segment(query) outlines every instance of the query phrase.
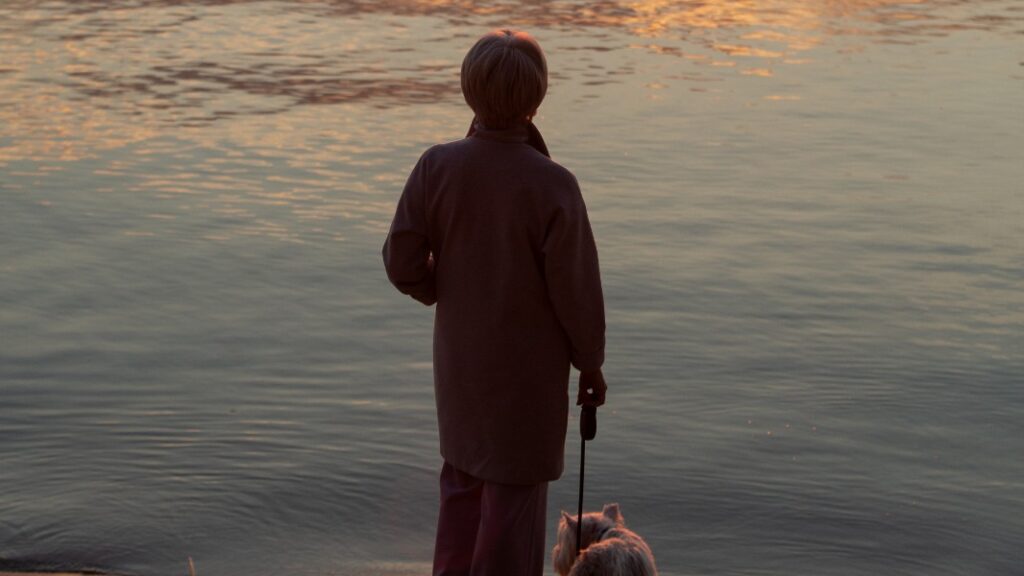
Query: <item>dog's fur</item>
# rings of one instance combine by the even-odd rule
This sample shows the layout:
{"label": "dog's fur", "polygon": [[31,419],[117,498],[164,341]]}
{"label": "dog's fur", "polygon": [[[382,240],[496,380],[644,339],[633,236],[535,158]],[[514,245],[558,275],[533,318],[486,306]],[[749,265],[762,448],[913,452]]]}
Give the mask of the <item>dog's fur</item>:
{"label": "dog's fur", "polygon": [[600,513],[596,512],[583,514],[581,554],[576,558],[577,517],[563,511],[558,530],[557,543],[552,552],[554,569],[561,576],[658,576],[651,549],[638,535],[626,528],[618,504],[607,504]]}

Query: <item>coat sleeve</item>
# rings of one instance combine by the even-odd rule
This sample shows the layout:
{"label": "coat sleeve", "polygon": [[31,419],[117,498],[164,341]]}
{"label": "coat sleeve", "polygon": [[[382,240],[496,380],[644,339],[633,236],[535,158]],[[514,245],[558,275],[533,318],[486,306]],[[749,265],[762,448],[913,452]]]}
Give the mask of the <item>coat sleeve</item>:
{"label": "coat sleeve", "polygon": [[544,264],[548,294],[560,323],[568,336],[571,346],[571,362],[579,371],[591,371],[600,368],[604,362],[605,332],[604,305],[597,251],[586,208],[576,180],[571,181],[573,191],[569,199],[558,207],[548,223],[543,246]]}
{"label": "coat sleeve", "polygon": [[401,292],[428,306],[436,303],[436,292],[430,241],[428,236],[425,197],[427,185],[427,162],[425,153],[419,160],[408,178],[398,203],[392,223],[383,247],[383,259],[389,281]]}

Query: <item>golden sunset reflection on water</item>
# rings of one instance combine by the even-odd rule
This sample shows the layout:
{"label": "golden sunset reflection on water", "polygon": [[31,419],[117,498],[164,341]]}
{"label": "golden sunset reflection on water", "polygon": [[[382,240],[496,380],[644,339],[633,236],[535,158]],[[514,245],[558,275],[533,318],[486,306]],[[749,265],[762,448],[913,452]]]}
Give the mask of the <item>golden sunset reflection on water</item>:
{"label": "golden sunset reflection on water", "polygon": [[[452,26],[460,19],[471,19],[477,29],[505,22],[530,28],[554,27],[562,43],[582,56],[633,47],[715,68],[720,79],[724,68],[736,68],[735,74],[766,78],[778,76],[777,67],[807,64],[814,58],[806,53],[832,38],[836,43],[829,51],[905,36],[906,41],[966,28],[1010,31],[1021,26],[1019,17],[1001,15],[962,23],[943,20],[960,12],[963,3],[883,0],[805,2],[801,1],[668,1],[526,4],[511,12],[501,4],[435,1],[268,4],[241,2],[205,3],[201,9],[158,0],[131,7],[90,4],[51,20],[50,10],[29,4],[12,6],[7,25],[0,28],[7,49],[0,84],[6,96],[0,115],[8,145],[0,147],[0,161],[34,159],[76,160],[98,150],[116,149],[172,130],[204,144],[221,137],[291,147],[308,132],[304,119],[292,116],[305,105],[320,106],[338,122],[330,107],[349,103],[371,108],[365,113],[407,105],[460,104],[457,82],[459,45],[475,33]],[[283,115],[291,119],[246,137],[262,115]],[[554,70],[566,86],[589,81]],[[349,121],[346,130],[373,130]],[[188,14],[191,8],[205,12],[201,18]]]}

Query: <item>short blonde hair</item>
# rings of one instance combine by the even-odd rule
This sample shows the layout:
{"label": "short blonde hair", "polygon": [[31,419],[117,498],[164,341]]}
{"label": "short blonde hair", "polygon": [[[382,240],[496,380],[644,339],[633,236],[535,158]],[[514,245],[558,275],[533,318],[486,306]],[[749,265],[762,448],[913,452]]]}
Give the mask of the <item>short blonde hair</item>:
{"label": "short blonde hair", "polygon": [[534,38],[525,32],[506,29],[492,31],[480,38],[464,57],[461,70],[461,85],[464,97],[480,122],[488,128],[502,129],[533,115],[541,103],[546,93],[548,80],[546,60],[542,50]]}

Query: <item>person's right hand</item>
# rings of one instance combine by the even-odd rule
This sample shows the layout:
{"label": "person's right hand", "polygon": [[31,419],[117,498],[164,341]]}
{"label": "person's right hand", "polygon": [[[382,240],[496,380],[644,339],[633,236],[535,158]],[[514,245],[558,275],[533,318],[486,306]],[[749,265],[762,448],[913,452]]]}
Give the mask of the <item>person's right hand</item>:
{"label": "person's right hand", "polygon": [[577,401],[576,405],[580,405],[598,407],[605,403],[607,387],[601,369],[594,370],[596,371],[581,372],[579,380],[579,388]]}

